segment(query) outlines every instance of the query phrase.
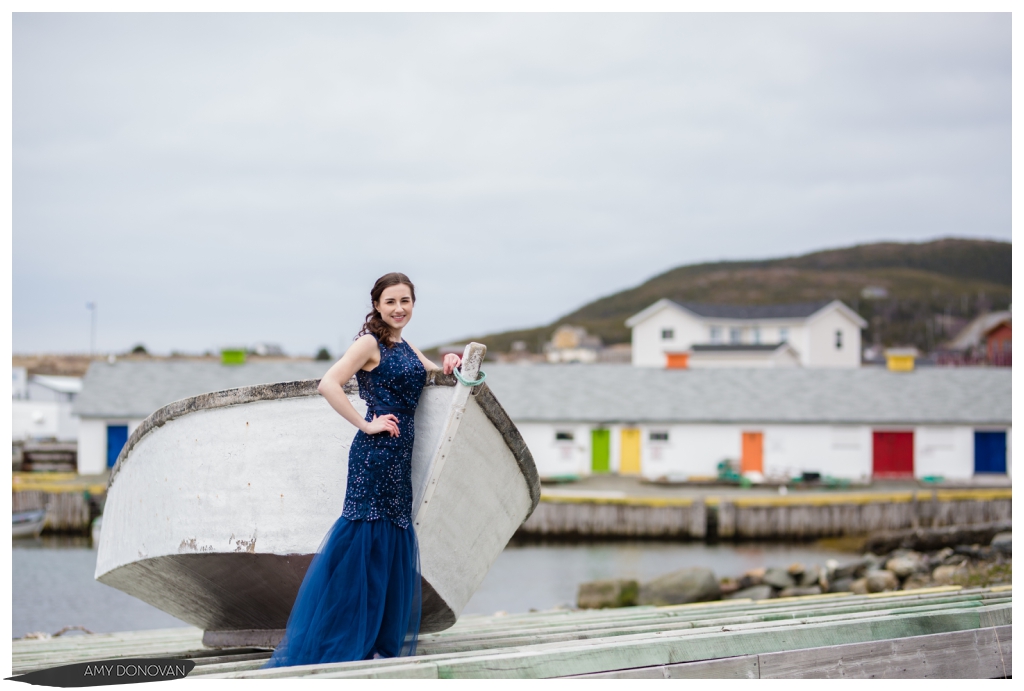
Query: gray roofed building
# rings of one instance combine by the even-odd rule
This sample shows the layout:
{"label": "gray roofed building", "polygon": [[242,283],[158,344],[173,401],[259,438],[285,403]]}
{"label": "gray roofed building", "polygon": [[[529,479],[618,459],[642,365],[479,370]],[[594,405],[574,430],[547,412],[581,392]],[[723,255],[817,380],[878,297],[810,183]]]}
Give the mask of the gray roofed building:
{"label": "gray roofed building", "polygon": [[663,370],[614,365],[557,365],[530,367],[511,365],[487,365],[488,384],[514,421],[737,423],[914,424],[1011,424],[1011,378],[1009,370],[997,368],[922,369],[905,374],[878,368],[812,370],[804,369],[733,369]]}
{"label": "gray roofed building", "polygon": [[128,361],[122,360],[114,363],[96,362],[91,364],[83,380],[82,389],[75,404],[74,413],[84,418],[123,418],[144,419],[163,406],[175,401],[204,393],[251,385],[321,378],[333,363],[321,361],[290,361],[250,362],[240,365],[227,365],[211,361]]}

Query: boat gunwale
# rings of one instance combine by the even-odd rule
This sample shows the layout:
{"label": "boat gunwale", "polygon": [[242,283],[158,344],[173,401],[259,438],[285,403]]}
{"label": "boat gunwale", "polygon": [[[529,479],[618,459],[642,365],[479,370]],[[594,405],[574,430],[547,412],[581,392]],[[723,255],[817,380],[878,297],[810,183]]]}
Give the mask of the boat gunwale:
{"label": "boat gunwale", "polygon": [[[107,483],[108,492],[131,451],[145,436],[169,422],[195,412],[215,409],[255,402],[317,396],[320,378],[254,385],[210,392],[178,400],[162,407],[151,414],[132,432],[117,458]],[[531,506],[524,521],[532,514],[540,500],[540,480],[533,457],[520,433],[487,384],[474,386],[471,392],[487,418],[499,432],[517,462],[531,498]],[[454,375],[447,375],[438,369],[427,372],[426,386],[454,387],[458,384]],[[357,378],[353,377],[342,387],[347,395],[358,394]]]}

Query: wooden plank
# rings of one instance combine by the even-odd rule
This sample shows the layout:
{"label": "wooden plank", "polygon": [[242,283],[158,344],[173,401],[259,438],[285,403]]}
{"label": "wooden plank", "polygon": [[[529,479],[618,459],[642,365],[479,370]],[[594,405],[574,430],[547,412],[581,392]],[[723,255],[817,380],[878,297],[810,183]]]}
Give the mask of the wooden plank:
{"label": "wooden plank", "polygon": [[525,678],[548,677],[657,665],[820,646],[824,642],[830,645],[957,630],[979,628],[979,617],[976,611],[955,611],[776,627],[728,631],[695,635],[691,632],[625,636],[550,647],[538,646],[541,650],[528,650],[436,662],[440,678]]}
{"label": "wooden plank", "polygon": [[747,679],[758,678],[758,655],[747,655],[735,657],[652,667],[618,670],[573,676],[563,678],[641,679]]}
{"label": "wooden plank", "polygon": [[1012,625],[974,630],[935,634],[888,640],[765,654],[759,655],[760,678],[941,678],[948,679],[971,678],[1000,678],[1012,676],[1011,640]]}

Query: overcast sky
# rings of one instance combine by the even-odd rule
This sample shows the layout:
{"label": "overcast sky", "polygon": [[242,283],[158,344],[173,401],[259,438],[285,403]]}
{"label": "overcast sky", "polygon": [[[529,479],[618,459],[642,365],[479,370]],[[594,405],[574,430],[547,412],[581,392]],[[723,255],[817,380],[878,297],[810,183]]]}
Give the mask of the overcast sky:
{"label": "overcast sky", "polygon": [[423,347],[486,332],[543,324],[595,298],[629,287],[674,266],[706,260],[774,257],[877,240],[917,241],[952,235],[1010,240],[1011,26],[1009,14],[742,15],[740,14],[463,15],[15,14],[13,25],[13,351],[86,352],[89,347],[89,300],[98,302],[98,351],[122,351],[140,342],[160,353],[274,342],[293,354],[311,354],[324,345],[336,355],[360,327],[374,279],[385,271],[404,271],[416,282],[418,303],[406,336]]}

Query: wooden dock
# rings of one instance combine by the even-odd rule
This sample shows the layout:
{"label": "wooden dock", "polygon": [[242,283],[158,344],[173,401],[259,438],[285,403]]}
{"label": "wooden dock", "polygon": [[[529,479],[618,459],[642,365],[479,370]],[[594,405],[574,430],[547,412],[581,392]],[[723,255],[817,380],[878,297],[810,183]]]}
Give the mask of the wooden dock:
{"label": "wooden dock", "polygon": [[88,533],[95,510],[92,505],[102,506],[106,493],[106,476],[83,476],[73,472],[12,472],[12,509],[16,511],[34,509],[47,509],[43,531],[79,533]]}
{"label": "wooden dock", "polygon": [[777,496],[710,495],[702,498],[657,496],[605,496],[600,493],[561,491],[555,493],[542,491],[540,504],[516,535],[527,537],[619,538],[638,537],[684,539],[773,539],[784,540],[863,535],[882,531],[968,525],[1011,520],[1013,491],[1009,488],[973,489],[923,489],[892,492],[811,492]]}
{"label": "wooden dock", "polygon": [[447,631],[423,636],[416,657],[260,670],[271,650],[258,648],[204,649],[201,630],[193,628],[72,636],[46,640],[14,640],[13,647],[14,674],[76,662],[143,657],[189,658],[197,662],[189,678],[539,678],[562,677],[645,678],[999,678],[1012,677],[1012,592],[1010,586],[968,590],[954,586],[860,596],[846,593],[755,601],[731,600],[664,607],[637,607],[603,610],[558,610],[509,615],[465,616]]}

